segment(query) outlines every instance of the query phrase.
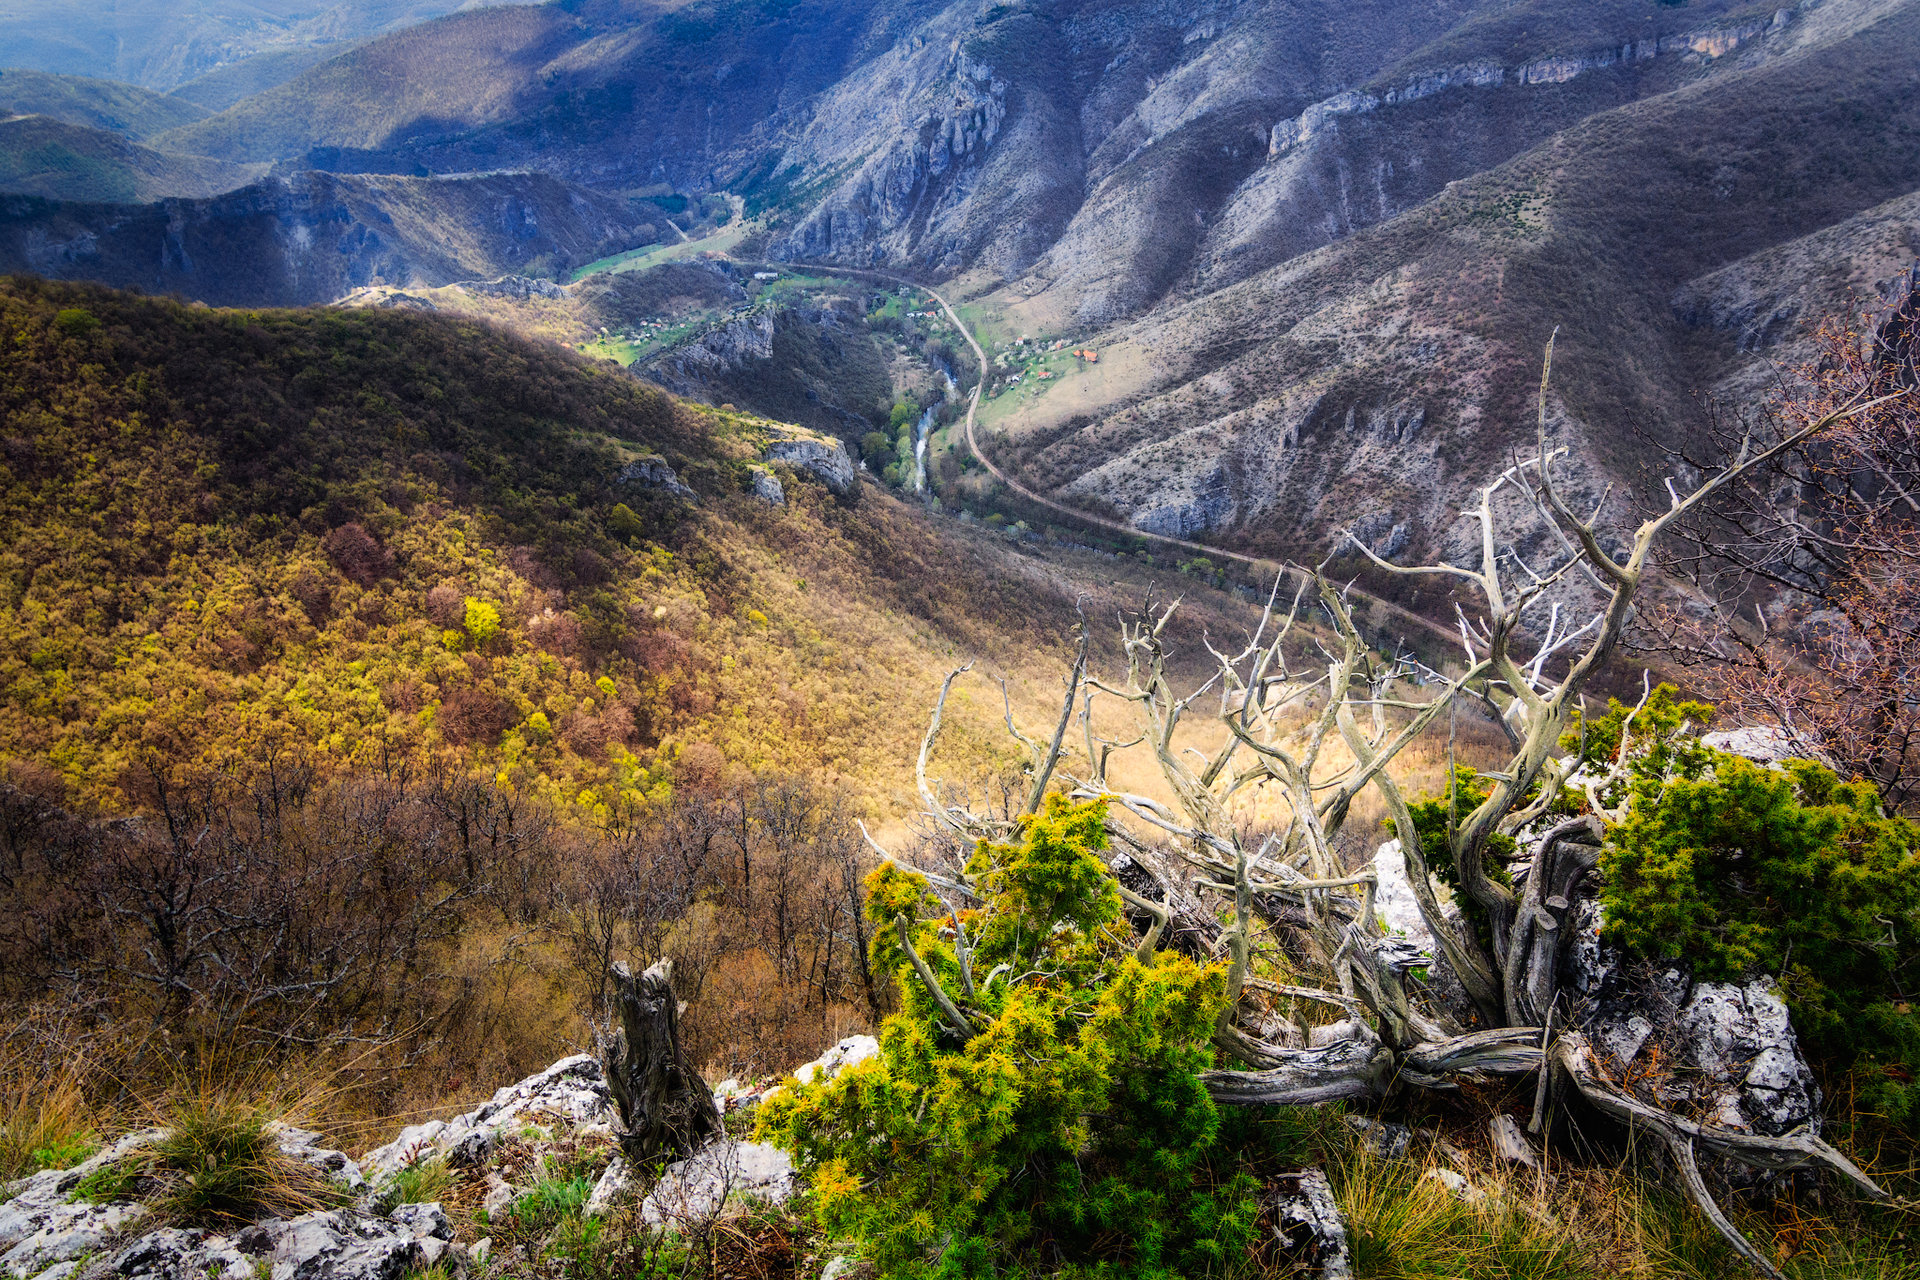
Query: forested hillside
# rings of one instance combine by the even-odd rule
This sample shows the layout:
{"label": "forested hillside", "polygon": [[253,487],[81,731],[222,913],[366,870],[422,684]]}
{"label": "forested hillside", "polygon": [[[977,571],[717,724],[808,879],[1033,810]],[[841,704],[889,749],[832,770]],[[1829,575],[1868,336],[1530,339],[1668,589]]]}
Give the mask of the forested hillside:
{"label": "forested hillside", "polygon": [[[879,781],[900,778],[912,731],[895,702],[924,700],[931,664],[957,646],[997,653],[1057,642],[1061,601],[1013,582],[999,552],[941,538],[888,500],[846,502],[791,474],[783,509],[751,497],[747,476],[770,432],[760,420],[686,404],[612,369],[469,322],[388,312],[214,312],[91,289],[13,281],[4,288],[6,452],[1,516],[0,683],[7,703],[0,753],[58,767],[76,795],[117,803],[147,752],[212,768],[281,751],[369,769],[458,749],[507,782],[591,807],[663,793],[682,742],[707,740],[734,759]],[[691,492],[669,489],[667,466]]]}

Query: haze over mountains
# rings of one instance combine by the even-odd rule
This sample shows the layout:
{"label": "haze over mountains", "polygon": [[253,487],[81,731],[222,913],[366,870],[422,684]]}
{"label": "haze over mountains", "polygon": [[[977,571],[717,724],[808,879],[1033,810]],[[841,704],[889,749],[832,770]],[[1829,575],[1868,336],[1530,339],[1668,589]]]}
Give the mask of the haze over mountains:
{"label": "haze over mountains", "polygon": [[[724,193],[753,222],[735,257],[883,268],[953,289],[991,342],[1085,343],[1103,357],[1044,390],[995,375],[984,415],[999,458],[1053,497],[1151,530],[1269,552],[1308,553],[1350,522],[1381,550],[1447,551],[1456,501],[1532,429],[1524,406],[1548,333],[1560,328],[1557,419],[1586,424],[1575,445],[1588,488],[1633,478],[1650,445],[1689,428],[1702,389],[1747,396],[1807,324],[1904,270],[1920,242],[1920,1],[1819,0],[1790,7],[1723,0],[1409,0],[1217,2],[768,0],[680,4],[574,0],[465,11],[373,35],[435,6],[361,3],[311,18],[274,8],[231,48],[278,48],[276,71],[233,66],[170,96],[75,80],[0,74],[0,109],[43,118],[0,124],[0,267],[239,304],[326,303],[365,285],[420,289],[511,272],[563,280],[592,260],[687,233],[705,198]],[[59,65],[170,87],[169,72],[77,61]],[[187,67],[197,28],[181,24],[173,50],[140,65]],[[357,41],[304,69],[319,34]]]}

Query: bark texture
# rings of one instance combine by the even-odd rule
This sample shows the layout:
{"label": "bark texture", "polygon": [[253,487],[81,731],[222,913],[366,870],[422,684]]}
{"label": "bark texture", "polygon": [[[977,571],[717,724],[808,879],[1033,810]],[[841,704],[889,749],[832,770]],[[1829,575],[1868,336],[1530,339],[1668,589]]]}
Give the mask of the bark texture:
{"label": "bark texture", "polygon": [[619,1141],[626,1158],[633,1164],[685,1157],[721,1131],[721,1120],[710,1089],[686,1059],[679,1035],[679,1007],[671,986],[671,961],[661,960],[636,978],[624,961],[611,965],[619,1027],[606,1051],[605,1075],[620,1117]]}

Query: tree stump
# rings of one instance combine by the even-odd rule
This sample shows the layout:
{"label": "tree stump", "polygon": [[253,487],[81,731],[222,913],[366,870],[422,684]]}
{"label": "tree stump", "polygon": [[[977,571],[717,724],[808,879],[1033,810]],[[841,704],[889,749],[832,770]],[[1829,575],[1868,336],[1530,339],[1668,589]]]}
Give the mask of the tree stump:
{"label": "tree stump", "polygon": [[634,1165],[687,1156],[721,1131],[720,1117],[710,1089],[685,1058],[679,1036],[678,1005],[671,986],[671,961],[663,959],[635,978],[628,964],[616,961],[611,967],[620,1026],[606,1052],[605,1075],[621,1121],[618,1137],[624,1156]]}

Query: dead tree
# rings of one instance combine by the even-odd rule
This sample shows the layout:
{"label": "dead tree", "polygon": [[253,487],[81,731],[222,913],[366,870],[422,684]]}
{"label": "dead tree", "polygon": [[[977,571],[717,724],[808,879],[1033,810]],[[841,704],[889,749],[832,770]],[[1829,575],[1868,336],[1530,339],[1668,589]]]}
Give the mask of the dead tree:
{"label": "dead tree", "polygon": [[710,1089],[686,1059],[679,1034],[679,1006],[671,985],[671,961],[661,960],[636,978],[627,964],[617,961],[611,968],[620,1025],[606,1051],[604,1070],[621,1122],[619,1141],[624,1155],[633,1165],[685,1157],[720,1131],[720,1117]]}
{"label": "dead tree", "polygon": [[[1874,405],[1862,396],[1772,442],[1744,439],[1731,462],[1684,495],[1669,481],[1669,502],[1609,553],[1600,524],[1607,496],[1586,516],[1572,511],[1553,473],[1566,451],[1547,446],[1548,348],[1536,449],[1480,489],[1465,515],[1478,526],[1477,554],[1469,565],[1394,566],[1347,538],[1385,572],[1464,584],[1474,606],[1459,609],[1460,664],[1452,677],[1370,648],[1356,625],[1346,596],[1318,569],[1297,571],[1289,604],[1278,580],[1256,631],[1237,653],[1213,651],[1215,671],[1197,690],[1174,690],[1165,635],[1179,602],[1122,625],[1125,677],[1110,681],[1087,673],[1086,628],[1051,739],[1014,735],[1031,755],[1030,815],[1057,774],[1074,798],[1107,800],[1118,845],[1167,849],[1191,872],[1191,885],[1142,883],[1140,861],[1129,858],[1116,879],[1130,915],[1144,927],[1143,954],[1169,941],[1198,893],[1227,908],[1229,924],[1179,930],[1229,966],[1228,999],[1213,1039],[1230,1066],[1203,1074],[1213,1099],[1231,1105],[1311,1105],[1338,1099],[1380,1099],[1396,1088],[1449,1089],[1491,1076],[1537,1077],[1536,1133],[1552,1099],[1573,1099],[1661,1136],[1702,1210],[1759,1272],[1779,1274],[1719,1212],[1695,1166],[1694,1149],[1766,1169],[1830,1168],[1876,1199],[1886,1194],[1836,1150],[1811,1134],[1771,1138],[1696,1124],[1624,1094],[1595,1069],[1583,1038],[1556,1014],[1559,963],[1607,826],[1624,816],[1605,807],[1541,830],[1572,772],[1558,751],[1585,690],[1618,646],[1660,535],[1739,477]],[[1440,907],[1409,806],[1387,766],[1465,694],[1494,711],[1512,747],[1487,796],[1451,823],[1445,839],[1462,890],[1490,924],[1491,947]],[[1381,797],[1401,839],[1418,908],[1473,1007],[1458,1018],[1408,977],[1418,958],[1384,931],[1374,909],[1375,872],[1347,873],[1333,846],[1355,800],[1369,786]],[[1015,825],[938,799],[925,774],[949,692],[962,667],[944,682],[919,758],[919,788],[933,823],[965,838],[1007,838]],[[1282,986],[1255,973],[1254,939],[1259,928],[1296,934],[1316,963],[1320,986]],[[1337,1039],[1310,1047],[1303,1029],[1265,1007],[1261,992],[1331,1004],[1348,1012]],[[1117,751],[1150,750],[1173,803],[1110,787],[1106,765]],[[1095,696],[1120,699],[1136,710],[1139,735],[1126,743],[1096,737],[1091,709]],[[1286,817],[1257,843],[1236,814],[1255,793],[1279,801]],[[1175,740],[1182,723],[1206,710],[1227,732],[1209,757]],[[922,872],[949,900],[979,900],[964,870]],[[1493,875],[1500,836],[1526,839],[1532,864]],[[1513,511],[1547,533],[1548,555],[1532,560],[1522,554]],[[1078,710],[1086,772],[1073,777],[1064,758],[1065,731]],[[955,1027],[978,1025],[924,968],[919,973]],[[1417,671],[1438,693],[1417,701],[1394,694]],[[964,974],[968,926],[955,914],[956,947]]]}

